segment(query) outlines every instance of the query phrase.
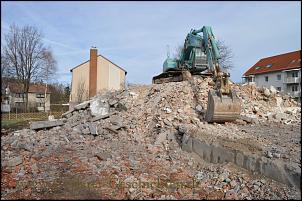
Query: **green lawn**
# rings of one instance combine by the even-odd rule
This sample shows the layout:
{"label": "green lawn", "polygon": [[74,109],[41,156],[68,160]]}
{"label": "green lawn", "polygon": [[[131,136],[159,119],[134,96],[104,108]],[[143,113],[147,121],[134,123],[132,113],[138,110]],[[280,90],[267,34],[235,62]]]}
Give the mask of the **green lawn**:
{"label": "green lawn", "polygon": [[28,126],[28,124],[29,120],[17,119],[18,120],[12,119],[14,120],[1,120],[1,128],[8,129],[22,129],[24,127]]}

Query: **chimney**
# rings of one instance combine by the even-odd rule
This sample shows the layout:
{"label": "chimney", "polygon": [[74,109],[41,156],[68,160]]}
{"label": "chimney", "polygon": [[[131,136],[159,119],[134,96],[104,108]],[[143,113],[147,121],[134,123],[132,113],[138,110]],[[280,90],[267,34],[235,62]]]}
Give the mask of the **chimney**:
{"label": "chimney", "polygon": [[97,87],[96,89],[97,81],[97,51],[96,47],[92,47],[90,50],[90,62],[89,71],[89,98],[90,98],[96,95],[96,93]]}

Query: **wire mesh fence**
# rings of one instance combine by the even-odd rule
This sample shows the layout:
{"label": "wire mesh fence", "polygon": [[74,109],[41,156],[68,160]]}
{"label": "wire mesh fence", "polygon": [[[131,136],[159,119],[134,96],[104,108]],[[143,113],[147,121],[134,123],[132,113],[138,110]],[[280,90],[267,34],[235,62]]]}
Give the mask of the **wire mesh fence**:
{"label": "wire mesh fence", "polygon": [[57,111],[55,112],[39,112],[21,113],[2,113],[1,115],[1,119],[5,120],[20,119],[48,119],[49,114],[50,115],[52,115],[56,118],[61,118],[61,115],[65,112],[63,111]]}

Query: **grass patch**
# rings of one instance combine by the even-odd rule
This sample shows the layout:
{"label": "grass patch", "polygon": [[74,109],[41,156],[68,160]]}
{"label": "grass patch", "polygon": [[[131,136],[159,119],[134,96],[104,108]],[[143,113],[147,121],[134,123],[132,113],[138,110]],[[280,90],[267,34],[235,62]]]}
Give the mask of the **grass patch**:
{"label": "grass patch", "polygon": [[15,128],[19,128],[26,127],[28,124],[29,120],[23,119],[13,119],[11,120],[1,120],[1,127],[5,129],[7,129],[11,128],[11,129]]}

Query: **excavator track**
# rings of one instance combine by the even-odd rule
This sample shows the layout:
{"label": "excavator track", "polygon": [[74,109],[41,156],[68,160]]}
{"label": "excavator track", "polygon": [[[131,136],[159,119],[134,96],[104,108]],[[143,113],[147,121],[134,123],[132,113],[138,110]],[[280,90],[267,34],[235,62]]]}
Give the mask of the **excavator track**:
{"label": "excavator track", "polygon": [[159,84],[171,82],[179,82],[189,80],[191,77],[191,75],[189,71],[185,70],[178,70],[174,71],[169,71],[159,74],[161,75],[155,76],[153,77],[152,82],[154,84]]}

